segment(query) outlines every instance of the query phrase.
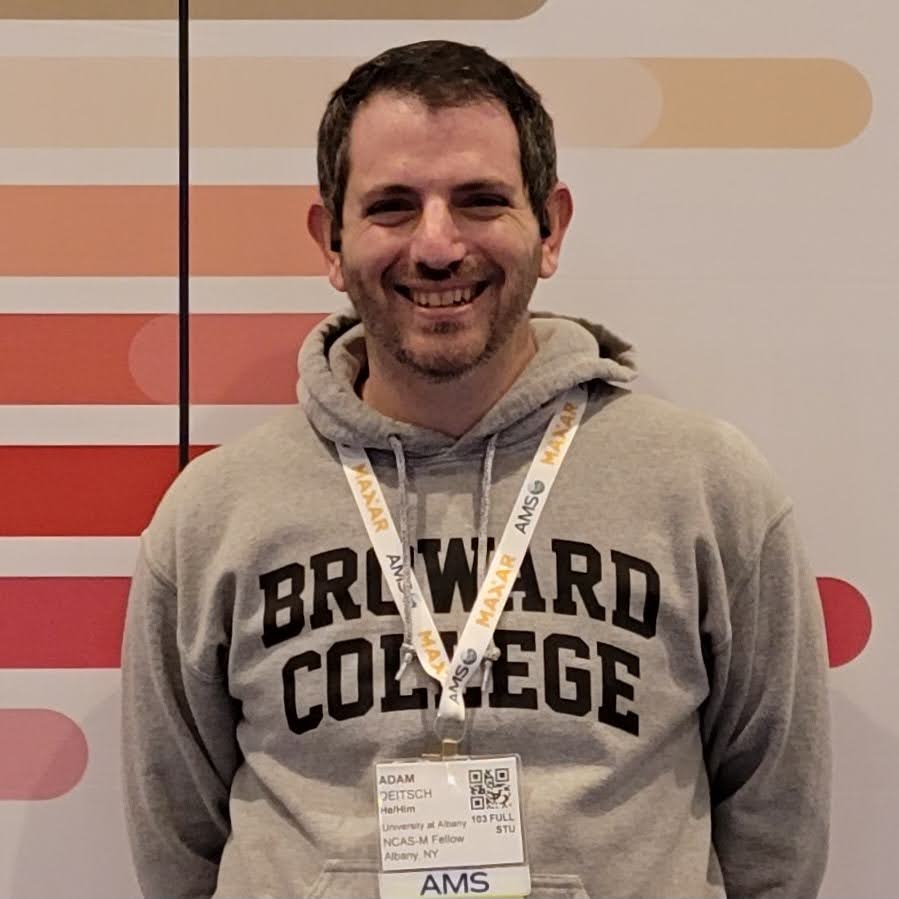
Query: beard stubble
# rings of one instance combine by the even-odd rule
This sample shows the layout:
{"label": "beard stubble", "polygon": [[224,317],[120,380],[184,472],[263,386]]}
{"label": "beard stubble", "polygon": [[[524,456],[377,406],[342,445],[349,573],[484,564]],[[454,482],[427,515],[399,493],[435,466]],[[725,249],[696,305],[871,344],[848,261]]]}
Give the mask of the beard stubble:
{"label": "beard stubble", "polygon": [[[457,379],[479,367],[497,355],[511,338],[517,325],[526,314],[539,274],[541,250],[539,244],[527,265],[521,266],[498,285],[491,279],[486,292],[498,290],[505,294],[490,309],[485,338],[481,345],[468,350],[415,352],[406,343],[397,322],[369,297],[358,275],[345,269],[347,293],[364,326],[367,339],[373,340],[381,350],[414,374],[434,382],[445,382]],[[451,321],[435,322],[430,332],[434,336],[445,335],[449,337],[465,329],[463,325]],[[404,281],[391,275],[381,287],[385,294],[392,291],[388,284]],[[396,294],[390,301],[412,302]],[[487,297],[480,297],[473,302],[479,302]]]}

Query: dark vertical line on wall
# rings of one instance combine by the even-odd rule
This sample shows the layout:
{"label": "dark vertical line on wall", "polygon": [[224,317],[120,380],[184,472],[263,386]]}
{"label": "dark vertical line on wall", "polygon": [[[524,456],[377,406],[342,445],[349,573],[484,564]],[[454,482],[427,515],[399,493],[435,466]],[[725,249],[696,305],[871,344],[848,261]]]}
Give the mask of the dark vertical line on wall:
{"label": "dark vertical line on wall", "polygon": [[190,439],[190,399],[189,338],[190,330],[189,297],[190,270],[189,263],[189,54],[189,0],[179,0],[178,50],[179,68],[179,397],[179,467],[183,468],[188,463]]}

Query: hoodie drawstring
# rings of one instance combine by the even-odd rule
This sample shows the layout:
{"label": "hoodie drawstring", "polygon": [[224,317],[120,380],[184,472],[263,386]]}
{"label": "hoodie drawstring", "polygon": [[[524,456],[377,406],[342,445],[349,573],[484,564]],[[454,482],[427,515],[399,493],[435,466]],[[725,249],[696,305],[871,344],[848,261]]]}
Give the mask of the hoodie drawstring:
{"label": "hoodie drawstring", "polygon": [[[416,656],[413,639],[411,610],[412,606],[411,563],[407,469],[403,444],[397,436],[391,435],[388,440],[393,451],[397,469],[399,496],[400,539],[402,547],[402,576],[401,589],[403,597],[404,636],[401,648],[401,661],[395,677],[398,681]],[[476,582],[479,590],[488,570],[488,528],[493,465],[498,435],[493,434],[487,444],[483,461],[479,500],[478,525],[478,552],[476,558]],[[489,691],[492,681],[492,665],[501,655],[492,638],[483,659],[482,691]]]}
{"label": "hoodie drawstring", "polygon": [[[489,519],[493,464],[498,435],[493,433],[486,447],[484,457],[479,502],[478,527],[478,549],[477,584],[479,589],[486,577],[488,569],[488,539],[487,532]],[[501,656],[492,637],[484,656],[481,688],[485,693],[490,690],[492,682],[492,665]]]}
{"label": "hoodie drawstring", "polygon": [[397,468],[399,492],[400,537],[402,552],[402,580],[401,587],[404,609],[404,636],[401,651],[401,661],[396,676],[398,682],[408,666],[416,657],[413,641],[412,621],[411,552],[410,543],[408,497],[406,463],[403,445],[398,437],[391,435],[389,439],[390,445],[393,450]]}

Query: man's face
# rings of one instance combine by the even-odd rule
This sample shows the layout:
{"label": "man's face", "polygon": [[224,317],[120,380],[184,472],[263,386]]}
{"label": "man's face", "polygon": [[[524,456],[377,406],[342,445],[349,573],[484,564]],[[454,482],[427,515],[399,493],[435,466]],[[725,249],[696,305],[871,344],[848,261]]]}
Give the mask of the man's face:
{"label": "man's face", "polygon": [[376,347],[420,375],[439,381],[458,377],[493,356],[519,329],[528,327],[525,312],[538,277],[546,273],[538,225],[523,185],[517,131],[507,111],[500,104],[485,101],[431,112],[415,97],[380,92],[361,105],[350,131],[349,172],[344,204],[340,254],[331,264],[331,283],[348,293]]}

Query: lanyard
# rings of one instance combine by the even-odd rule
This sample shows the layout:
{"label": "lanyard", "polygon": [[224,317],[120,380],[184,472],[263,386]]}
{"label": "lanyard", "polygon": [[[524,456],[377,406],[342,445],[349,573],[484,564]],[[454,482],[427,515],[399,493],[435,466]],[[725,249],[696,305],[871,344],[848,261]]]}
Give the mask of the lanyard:
{"label": "lanyard", "polygon": [[408,600],[404,595],[403,548],[368,455],[364,449],[336,444],[346,477],[395,602],[405,625],[408,604],[415,653],[424,670],[443,687],[437,716],[438,733],[443,725],[458,736],[446,737],[453,742],[461,740],[465,722],[464,689],[481,665],[558,472],[581,421],[587,403],[587,389],[578,385],[567,392],[547,427],[524,481],[451,660],[448,656],[415,574],[411,572]]}

